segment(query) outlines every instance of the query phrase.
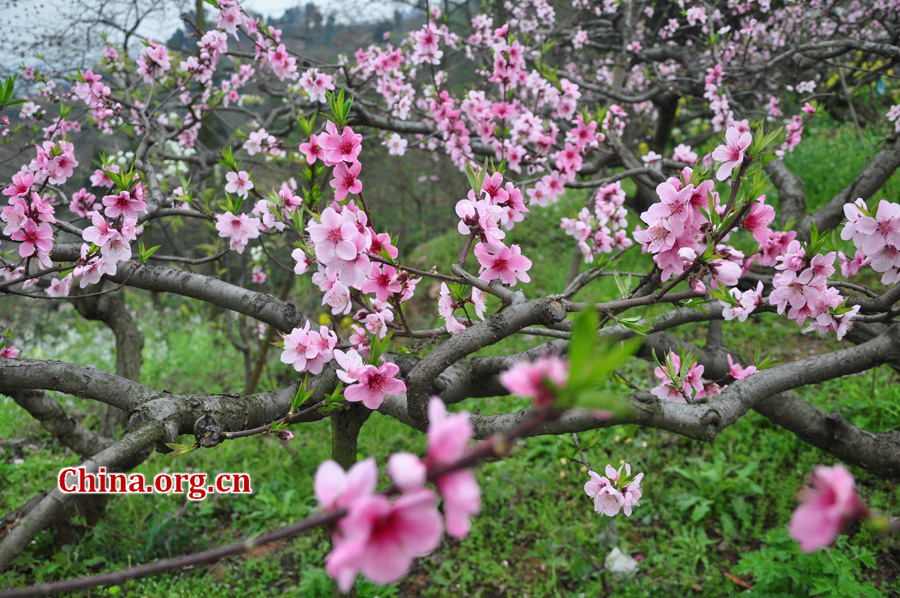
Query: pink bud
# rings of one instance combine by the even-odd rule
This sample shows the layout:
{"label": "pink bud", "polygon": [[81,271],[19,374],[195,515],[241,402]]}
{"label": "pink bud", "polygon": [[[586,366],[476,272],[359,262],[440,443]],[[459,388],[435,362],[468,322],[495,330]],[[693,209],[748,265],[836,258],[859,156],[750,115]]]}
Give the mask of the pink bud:
{"label": "pink bud", "polygon": [[706,292],[706,288],[704,284],[701,280],[696,278],[689,279],[689,287],[694,291],[701,294]]}

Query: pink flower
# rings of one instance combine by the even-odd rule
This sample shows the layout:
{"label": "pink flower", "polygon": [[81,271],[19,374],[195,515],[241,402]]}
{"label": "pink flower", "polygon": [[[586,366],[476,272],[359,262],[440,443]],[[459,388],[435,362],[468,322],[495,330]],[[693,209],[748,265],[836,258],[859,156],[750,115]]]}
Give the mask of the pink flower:
{"label": "pink flower", "polygon": [[145,83],[151,83],[163,73],[170,68],[170,64],[166,48],[152,40],[148,40],[148,46],[141,50],[138,60],[138,66],[137,73],[142,76]]}
{"label": "pink flower", "polygon": [[[857,247],[868,255],[872,255],[882,249],[886,244],[895,247],[900,247],[900,205],[880,200],[875,218],[868,216],[862,216],[856,223],[856,230],[863,236],[862,241]],[[854,235],[854,243],[858,237]]]}
{"label": "pink flower", "polygon": [[375,410],[381,405],[386,394],[395,395],[406,391],[406,387],[403,381],[396,378],[400,368],[393,363],[387,362],[378,367],[371,365],[367,365],[360,371],[357,383],[347,387],[344,393],[345,399],[350,402],[361,402],[370,409]]}
{"label": "pink flower", "polygon": [[0,358],[16,358],[20,353],[19,349],[11,345],[7,347],[5,346],[0,346]]}
{"label": "pink flower", "polygon": [[334,179],[329,183],[335,190],[335,201],[341,201],[350,193],[357,194],[361,192],[362,188],[362,182],[357,178],[361,169],[361,163],[355,162],[348,168],[344,162],[340,162],[334,169]]}
{"label": "pink flower", "polygon": [[775,211],[773,207],[765,204],[765,195],[761,195],[756,201],[752,203],[750,208],[742,223],[743,228],[749,231],[757,242],[762,244],[768,231],[768,227],[775,218]]}
{"label": "pink flower", "polygon": [[88,216],[90,212],[99,209],[99,204],[96,204],[96,196],[85,189],[87,188],[82,188],[72,194],[69,209],[74,213],[83,218]]}
{"label": "pink flower", "polygon": [[458,224],[458,231],[464,235],[475,234],[477,238],[491,249],[500,250],[504,246],[502,241],[506,233],[499,228],[505,212],[502,207],[492,204],[490,200],[482,199],[474,201],[474,194],[470,192],[470,199],[459,200],[456,206],[456,213],[462,219]]}
{"label": "pink flower", "polygon": [[868,257],[862,252],[858,250],[852,259],[851,259],[841,252],[838,252],[838,258],[840,262],[841,273],[843,277],[848,278],[855,276],[863,265],[868,264]]}
{"label": "pink flower", "polygon": [[306,252],[301,248],[297,248],[292,251],[291,256],[295,261],[294,274],[301,275],[306,273],[314,262]]}
{"label": "pink flower", "polygon": [[71,274],[61,278],[54,278],[45,290],[48,296],[56,298],[67,297],[70,292],[70,287],[73,277]]}
{"label": "pink flower", "polygon": [[26,258],[31,256],[40,251],[47,252],[51,250],[53,245],[52,240],[53,232],[50,226],[46,224],[37,225],[33,220],[28,219],[23,228],[15,232],[11,235],[11,239],[15,241],[20,241],[19,252],[20,257]]}
{"label": "pink flower", "polygon": [[387,469],[390,476],[399,489],[406,491],[424,486],[427,475],[427,467],[416,455],[406,452],[399,452],[391,455],[388,460],[387,465]]}
{"label": "pink flower", "polygon": [[536,407],[548,406],[554,403],[556,396],[556,390],[564,388],[568,380],[569,366],[568,360],[555,355],[541,357],[532,362],[520,362],[500,375],[500,381],[507,390],[517,395],[525,397],[534,397]]}
{"label": "pink flower", "polygon": [[459,306],[452,298],[449,288],[445,282],[441,282],[438,309],[439,315],[445,319],[447,331],[452,334],[465,330],[466,326],[454,317],[453,313]]}
{"label": "pink flower", "polygon": [[27,222],[31,220],[29,217],[30,211],[27,201],[21,197],[15,196],[10,199],[9,205],[4,207],[0,213],[0,219],[8,224],[3,230],[3,234],[9,236],[23,228]]}
{"label": "pink flower", "polygon": [[345,507],[355,501],[371,496],[375,489],[378,478],[378,472],[375,459],[370,457],[353,465],[347,473],[337,463],[330,460],[323,462],[317,470],[314,482],[314,492],[321,508],[327,511],[331,511]]}
{"label": "pink flower", "polygon": [[101,247],[107,243],[109,239],[113,237],[116,233],[115,229],[111,227],[109,223],[98,212],[94,212],[91,216],[92,220],[92,226],[85,228],[82,235],[85,241]]}
{"label": "pink flower", "polygon": [[361,355],[356,350],[352,349],[345,352],[337,348],[334,352],[334,359],[342,369],[338,369],[336,373],[339,379],[348,384],[354,384],[359,378],[361,373],[366,366]]}
{"label": "pink flower", "polygon": [[474,252],[482,268],[480,275],[481,280],[489,281],[500,278],[503,283],[509,285],[514,285],[518,279],[527,284],[531,280],[527,272],[532,266],[532,261],[521,255],[520,247],[516,244],[509,247],[504,246],[500,251],[492,252],[484,243],[478,243],[475,247]]}
{"label": "pink flower", "polygon": [[312,275],[312,282],[317,285],[324,294],[322,300],[322,305],[329,305],[332,309],[332,314],[348,314],[351,308],[351,298],[349,288],[345,285],[341,279],[338,271],[329,266],[325,267],[324,272],[320,266],[319,271]]}
{"label": "pink flower", "polygon": [[729,375],[736,380],[744,379],[757,372],[756,366],[750,366],[743,368],[740,364],[733,361],[732,356],[728,353],[727,358],[729,365]]}
{"label": "pink flower", "polygon": [[717,172],[716,177],[719,181],[723,181],[730,176],[734,168],[738,167],[742,164],[744,156],[744,152],[749,146],[752,140],[752,135],[748,132],[740,133],[739,129],[731,125],[726,131],[725,140],[725,145],[720,145],[713,151],[712,155],[713,159],[719,162],[723,162]]}
{"label": "pink flower", "polygon": [[[431,468],[450,464],[465,456],[467,444],[473,438],[473,429],[466,413],[454,414],[448,413],[444,404],[438,397],[432,397],[428,407],[429,425],[427,436],[428,442],[427,465]],[[480,512],[480,491],[474,476],[470,470],[462,469],[440,476],[435,482],[443,499],[445,518],[448,534],[456,538],[463,538],[469,533],[470,525],[469,517]]]}
{"label": "pink flower", "polygon": [[3,191],[4,195],[16,197],[26,195],[30,190],[34,182],[34,174],[30,172],[18,172],[13,175],[12,180],[13,184],[7,187]]}
{"label": "pink flower", "polygon": [[238,253],[242,253],[250,239],[259,237],[260,233],[261,221],[257,218],[252,218],[245,214],[236,215],[230,212],[225,212],[227,213],[216,215],[217,221],[216,227],[219,232],[219,237],[230,238],[230,248],[237,251]]}
{"label": "pink flower", "polygon": [[664,363],[654,369],[654,375],[661,380],[660,384],[651,390],[651,394],[661,399],[679,403],[685,403],[703,390],[702,374],[705,366],[692,363],[683,376],[681,358],[677,353],[669,352]]}
{"label": "pink flower", "polygon": [[697,161],[698,155],[692,149],[690,145],[680,144],[675,147],[673,154],[673,160],[689,164],[693,164]]}
{"label": "pink flower", "polygon": [[392,266],[388,265],[374,264],[368,278],[362,284],[360,290],[366,294],[375,293],[377,300],[382,302],[387,301],[390,296],[401,291],[402,287],[397,276],[397,270]]}
{"label": "pink flower", "polygon": [[319,145],[319,141],[316,134],[312,134],[307,142],[300,144],[299,151],[305,155],[307,163],[311,165],[315,163],[317,159],[324,157],[325,153],[323,148]]}
{"label": "pink flower", "polygon": [[392,583],[402,578],[407,572],[415,556],[427,554],[433,551],[439,544],[442,532],[441,518],[436,508],[436,496],[432,490],[420,489],[405,494],[392,503],[382,495],[374,495],[359,499],[350,505],[348,515],[341,519],[333,533],[334,549],[327,558],[326,569],[329,575],[336,580],[340,590],[345,593],[352,587],[357,571],[361,573],[372,582],[382,584]]}
{"label": "pink flower", "polygon": [[333,208],[329,207],[321,212],[320,221],[310,220],[307,226],[307,230],[313,243],[317,259],[327,266],[338,265],[337,260],[351,261],[357,258],[358,252],[356,240],[360,234],[355,221],[347,218],[348,214],[346,210],[341,213],[336,212]]}
{"label": "pink flower", "polygon": [[245,171],[241,171],[237,172],[230,172],[226,173],[226,177],[227,183],[224,190],[228,193],[235,193],[240,197],[246,199],[248,195],[249,190],[254,188],[254,184],[249,178],[249,174]]}
{"label": "pink flower", "polygon": [[789,530],[792,537],[798,541],[802,550],[808,554],[831,544],[846,523],[864,516],[866,509],[857,497],[854,478],[844,466],[840,464],[834,467],[816,466],[811,479],[812,487],[800,493],[802,504],[794,511],[789,524]]}
{"label": "pink flower", "polygon": [[[606,476],[601,476],[593,471],[589,471],[590,480],[584,486],[585,493],[592,498],[596,512],[612,517],[618,514],[620,510],[624,512],[626,516],[631,516],[632,506],[638,506],[642,493],[640,486],[644,473],[638,473],[632,477],[630,464],[626,464],[616,471],[611,465],[607,465],[605,470]],[[625,476],[622,474],[623,467]]]}
{"label": "pink flower", "polygon": [[342,162],[349,164],[356,164],[361,150],[362,135],[354,133],[351,127],[345,126],[340,134],[337,133],[336,127],[333,123],[329,121],[326,126],[328,133],[324,135],[325,164],[329,166],[338,164]]}
{"label": "pink flower", "polygon": [[319,331],[310,331],[310,323],[308,320],[303,328],[296,328],[284,338],[284,350],[281,355],[281,362],[290,364],[299,372],[308,371],[314,374],[320,374],[326,362],[332,361],[333,350],[337,343],[337,335],[325,326],[321,326]]}
{"label": "pink flower", "polygon": [[127,218],[137,218],[138,214],[146,211],[146,203],[138,193],[132,193],[132,191],[122,191],[117,195],[108,195],[102,198],[103,205],[106,206],[105,211],[106,215],[110,218],[117,218],[120,216]]}
{"label": "pink flower", "polygon": [[267,276],[260,266],[254,266],[252,270],[251,282],[255,284],[264,284],[267,278]]}
{"label": "pink flower", "polygon": [[408,143],[408,141],[396,133],[392,133],[389,137],[382,142],[382,145],[388,148],[388,153],[391,155],[402,156],[405,154]]}

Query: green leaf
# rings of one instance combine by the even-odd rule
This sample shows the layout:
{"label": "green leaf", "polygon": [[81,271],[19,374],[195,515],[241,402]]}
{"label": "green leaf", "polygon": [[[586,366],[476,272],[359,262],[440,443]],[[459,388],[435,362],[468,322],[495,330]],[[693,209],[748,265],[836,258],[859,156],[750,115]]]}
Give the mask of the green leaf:
{"label": "green leaf", "polygon": [[604,389],[599,389],[578,393],[575,405],[582,408],[599,410],[611,412],[615,417],[621,417],[630,413],[630,408],[626,398],[616,392]]}
{"label": "green leaf", "polygon": [[292,399],[292,411],[296,411],[310,399],[313,394],[313,390],[307,388],[307,382],[308,378],[305,378],[302,384],[298,387],[297,391]]}
{"label": "green leaf", "polygon": [[705,501],[696,505],[693,510],[691,515],[691,519],[693,522],[697,522],[701,520],[710,510],[710,501]]}
{"label": "green leaf", "polygon": [[145,250],[144,245],[142,240],[139,245],[140,254],[139,263],[142,264],[146,262],[161,246],[158,245],[151,248]]}
{"label": "green leaf", "polygon": [[624,320],[620,320],[621,324],[626,327],[640,335],[644,336],[653,330],[653,326],[639,323],[635,322],[629,322]]}
{"label": "green leaf", "polygon": [[626,279],[623,281],[618,272],[613,271],[615,282],[620,293],[620,296],[624,298],[628,296],[631,283],[631,275],[628,275]]}
{"label": "green leaf", "polygon": [[570,370],[569,385],[576,387],[586,381],[585,377],[596,343],[596,337],[599,321],[597,311],[591,307],[581,312],[576,316],[573,326],[571,340],[569,348]]}

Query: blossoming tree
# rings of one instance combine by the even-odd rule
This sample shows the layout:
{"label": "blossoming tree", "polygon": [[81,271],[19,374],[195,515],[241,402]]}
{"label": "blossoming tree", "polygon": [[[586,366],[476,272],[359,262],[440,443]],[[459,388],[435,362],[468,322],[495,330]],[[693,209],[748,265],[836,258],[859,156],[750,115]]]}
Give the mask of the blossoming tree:
{"label": "blossoming tree", "polygon": [[[822,413],[790,390],[900,360],[896,305],[900,290],[900,205],[876,194],[900,164],[900,141],[888,134],[855,179],[811,214],[801,180],[782,159],[802,142],[806,124],[825,110],[840,118],[875,118],[849,89],[875,84],[898,60],[898,2],[639,1],[499,2],[472,18],[462,18],[469,4],[430,5],[420,27],[401,38],[361,49],[331,65],[292,52],[276,28],[251,17],[234,1],[218,0],[213,27],[190,22],[196,46],[180,53],[154,40],[126,47],[107,46],[100,64],[67,76],[26,67],[0,93],[7,156],[23,156],[4,174],[0,294],[72,302],[83,316],[105,321],[116,334],[116,374],[67,363],[21,358],[11,328],[0,349],[0,391],[11,397],[94,469],[132,467],[148,449],[209,450],[227,440],[271,431],[287,438],[305,422],[331,418],[334,460],[321,465],[314,484],[321,515],[245,543],[51,588],[69,590],[216,559],[317,526],[330,526],[334,546],[326,565],[340,592],[351,592],[357,572],[380,584],[400,580],[415,557],[433,551],[443,534],[464,538],[481,505],[472,468],[481,458],[503,456],[517,437],[575,433],[629,422],[708,442],[752,410],[833,456],[882,476],[900,476],[900,449],[890,436],[868,433],[838,415]],[[183,396],[140,385],[141,337],[118,292],[125,287],[188,297],[258,321],[263,341],[255,352],[245,345],[247,393]],[[445,208],[458,217],[459,258],[427,270],[411,266],[367,186],[366,157],[386,151],[399,160],[415,151],[449,159],[470,190]],[[568,190],[587,192],[584,208],[559,225],[574,240],[565,286],[539,293],[529,283],[533,260],[506,232],[529,225],[528,215],[557,201]],[[800,330],[832,336],[844,347],[785,364],[751,363],[726,347],[721,322],[762,318],[792,319]],[[846,521],[868,515],[846,470],[820,468],[790,528],[805,550],[828,545]],[[376,410],[428,435],[427,454],[396,453],[384,461],[393,485],[377,492],[377,456],[356,463],[356,439],[370,413]],[[654,473],[595,463],[583,486],[598,514],[630,516]],[[56,488],[30,507],[0,541],[0,566],[8,566],[44,523],[73,499]],[[453,414],[449,407],[462,401],[512,394],[534,398],[533,408],[494,415]],[[104,425],[91,431],[70,418],[48,389],[108,404]],[[288,298],[299,277],[310,277],[323,310],[347,323],[317,325]],[[83,155],[73,139],[85,132],[129,140],[127,157]],[[271,342],[280,346],[280,367],[292,381],[281,390],[253,393]],[[153,231],[173,218],[189,223],[190,247],[151,246]],[[647,389],[616,372],[631,357],[655,360],[655,385]],[[517,336],[550,339],[522,352],[487,358],[478,351]],[[600,302],[577,301],[579,294],[603,276],[615,276],[619,293]],[[708,326],[705,347],[696,346],[666,331],[694,322]],[[223,113],[240,120],[222,144],[210,140],[211,116]],[[618,263],[626,252],[645,254],[645,269],[634,279],[618,275]],[[208,265],[244,255],[250,280]],[[864,267],[881,274],[881,286],[870,288],[851,282]],[[436,303],[421,290],[426,280],[440,285]],[[277,296],[263,292],[269,277],[283,280]],[[853,257],[839,252],[838,237],[856,248]],[[427,304],[428,315],[412,317],[413,303]],[[900,131],[900,107],[886,113]],[[278,103],[255,111],[260,95]],[[651,317],[635,310],[660,305]]]}

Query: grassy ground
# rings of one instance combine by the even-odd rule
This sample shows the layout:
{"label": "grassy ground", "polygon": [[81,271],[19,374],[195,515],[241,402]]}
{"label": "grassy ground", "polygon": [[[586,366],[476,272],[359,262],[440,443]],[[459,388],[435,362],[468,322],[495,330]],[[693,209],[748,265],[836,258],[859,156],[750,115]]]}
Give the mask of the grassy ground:
{"label": "grassy ground", "polygon": [[[510,459],[485,465],[477,473],[483,494],[483,510],[463,542],[446,539],[434,554],[418,560],[408,579],[389,587],[360,583],[360,596],[641,596],[675,595],[732,596],[741,593],[759,596],[900,596],[900,542],[855,529],[841,540],[841,549],[803,556],[785,534],[797,490],[814,464],[834,460],[752,413],[707,445],[666,433],[626,425],[580,436],[593,469],[626,461],[644,473],[644,497],[632,517],[601,518],[582,489],[588,474],[564,456],[572,449],[571,438],[535,438],[520,442]],[[211,450],[194,452],[173,462],[158,453],[138,468],[148,476],[162,471],[251,472],[254,495],[215,496],[194,503],[181,496],[123,496],[110,500],[105,517],[89,529],[62,546],[54,531],[42,533],[18,560],[14,569],[0,575],[0,587],[106,571],[215,546],[295,521],[313,512],[312,476],[318,463],[329,457],[330,426],[324,422],[295,428],[292,442],[262,436],[230,442]],[[97,589],[82,595],[199,597],[209,595],[330,596],[328,579],[321,567],[329,547],[324,532],[316,531],[212,566],[131,582],[121,588]],[[210,319],[195,302],[175,303],[159,313],[142,295],[126,294],[146,336],[142,383],[174,392],[214,392],[241,389],[243,382],[239,358],[221,329],[221,319]],[[51,487],[60,468],[77,462],[8,399],[0,398],[0,438],[26,440],[0,446],[0,513],[16,507],[36,493]],[[900,427],[900,379],[887,367],[803,389],[803,397],[825,410],[837,409],[856,423],[877,431]],[[28,357],[60,359],[113,370],[110,333],[69,313],[45,314],[24,306],[31,318],[15,330]],[[532,295],[561,289],[573,246],[558,227],[558,217],[573,215],[585,196],[573,193],[515,230],[511,236],[534,261]],[[816,198],[827,198],[850,181],[854,163],[871,139],[844,129],[789,157]],[[725,342],[737,353],[751,357],[758,347],[785,362],[838,346],[833,340],[799,334],[795,324],[774,314],[764,314],[752,326],[725,323]],[[377,413],[365,424],[358,455],[383,457],[397,450],[422,451],[422,436]],[[855,469],[864,501],[890,515],[897,515],[898,489]],[[415,253],[420,266],[447,263],[458,252],[458,234],[439,235]],[[641,562],[637,575],[618,579],[603,572],[603,559],[615,545]],[[519,399],[500,398],[465,402],[462,408],[492,412],[525,406]],[[484,352],[497,354],[520,350],[540,340],[514,338]],[[70,410],[85,414],[88,426],[96,414],[87,402],[59,395]],[[626,371],[638,384],[652,385],[649,365],[634,363]],[[613,282],[605,279],[582,298],[601,299],[615,295]],[[634,250],[618,265],[622,271],[637,270],[643,262]],[[705,326],[679,329],[682,336],[702,345]],[[431,324],[432,303],[418,309],[422,325]],[[893,199],[900,187],[894,179],[886,190]]]}

